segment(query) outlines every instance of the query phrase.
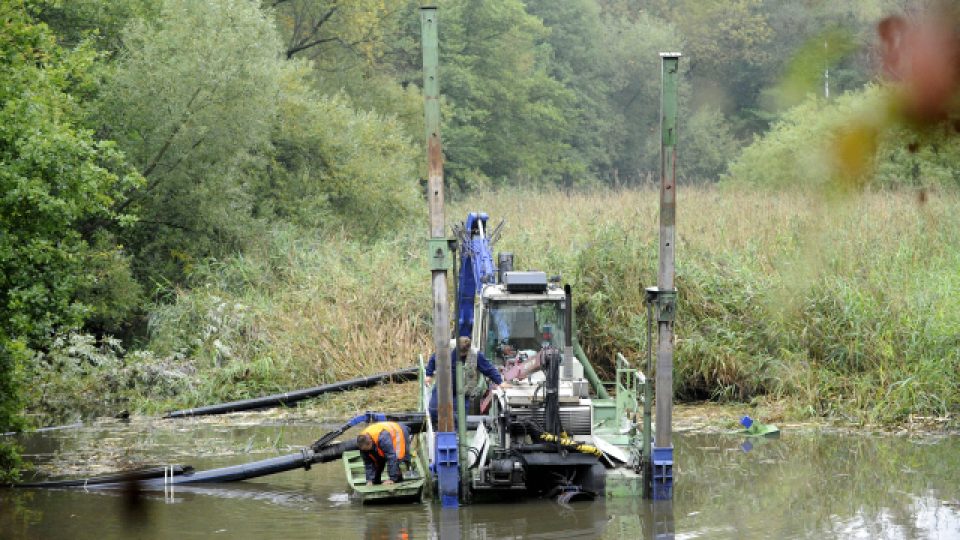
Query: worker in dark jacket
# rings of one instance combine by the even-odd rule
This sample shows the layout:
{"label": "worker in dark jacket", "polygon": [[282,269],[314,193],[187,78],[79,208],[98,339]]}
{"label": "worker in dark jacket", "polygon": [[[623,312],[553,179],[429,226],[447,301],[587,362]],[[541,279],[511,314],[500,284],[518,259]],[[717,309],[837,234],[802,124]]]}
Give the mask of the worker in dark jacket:
{"label": "worker in dark jacket", "polygon": [[[456,366],[458,361],[462,364],[466,364],[470,349],[471,341],[470,337],[460,336],[457,341],[457,347],[451,353],[451,377],[454,400],[457,391],[456,380]],[[494,389],[503,384],[502,378],[497,368],[490,363],[482,352],[478,351],[476,357],[476,370],[494,384]],[[437,406],[438,402],[437,387],[433,386],[429,407],[429,411],[433,425],[437,426]],[[427,385],[432,384],[436,366],[435,354],[432,354],[425,370],[426,381]],[[470,380],[465,372],[466,388],[467,392],[465,396],[465,410],[469,411],[471,398],[470,392],[472,389]],[[456,407],[453,412],[456,414]]]}
{"label": "worker in dark jacket", "polygon": [[386,467],[388,479],[382,482],[387,485],[402,481],[402,476],[399,465],[401,461],[409,463],[409,455],[408,448],[410,440],[410,434],[407,426],[396,422],[378,422],[367,427],[357,436],[357,443],[364,462],[367,485],[380,484],[383,471]]}

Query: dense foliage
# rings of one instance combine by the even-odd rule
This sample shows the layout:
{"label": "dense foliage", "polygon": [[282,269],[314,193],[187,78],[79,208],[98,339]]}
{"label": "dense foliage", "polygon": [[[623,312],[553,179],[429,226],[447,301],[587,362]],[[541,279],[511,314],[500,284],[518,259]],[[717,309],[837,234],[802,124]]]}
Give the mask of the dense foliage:
{"label": "dense foliage", "polygon": [[[342,360],[373,354],[404,365],[421,346],[427,318],[418,236],[424,228],[420,25],[417,0],[11,0],[0,3],[0,189],[0,431],[22,427],[25,405],[39,424],[121,408],[246,395],[292,383],[294,371],[320,382],[369,365]],[[742,0],[446,0],[439,5],[443,130],[446,180],[455,201],[469,201],[500,189],[612,189],[652,184],[659,168],[660,51],[682,50],[680,172],[683,184],[716,182],[774,189],[803,185],[848,194],[870,189],[918,187],[921,199],[958,185],[956,122],[935,113],[919,127],[908,120],[911,101],[875,80],[870,49],[878,20],[902,2],[879,0],[845,3]],[[541,263],[579,276],[591,288],[584,321],[595,332],[587,346],[596,353],[637,345],[637,335],[604,336],[604,320],[636,331],[633,298],[599,303],[623,269],[591,266],[614,255],[594,252],[608,231],[599,212],[591,241],[545,240]],[[795,307],[806,315],[759,333],[724,358],[742,367],[761,358],[830,362],[846,378],[850,361],[918,350],[885,334],[875,349],[851,353],[798,341],[824,304],[847,310],[858,298],[835,295]],[[734,294],[712,308],[704,296],[684,308],[733,323],[692,341],[704,358],[718,356],[731,336],[777,322]],[[692,369],[686,396],[747,397],[771,393],[796,395],[797,385],[768,386],[763,380],[714,378]],[[721,281],[732,266],[760,287],[771,278],[742,261],[733,264],[709,258],[691,270]],[[541,215],[543,196],[510,190],[524,219]],[[888,45],[883,61],[886,72],[901,69],[891,58],[914,58]],[[517,247],[537,239],[531,231],[519,229]],[[841,290],[876,286],[841,279]],[[949,399],[926,409],[940,412],[955,405]],[[877,295],[869,311],[877,313],[887,300]],[[918,340],[936,352],[951,344]],[[865,332],[859,319],[836,323]],[[903,415],[883,409],[875,417],[897,419]]]}
{"label": "dense foliage", "polygon": [[[60,327],[76,325],[91,315],[91,306],[80,301],[84,290],[93,287],[98,276],[90,263],[96,258],[117,253],[116,246],[90,246],[92,231],[102,221],[119,219],[112,206],[123,190],[137,187],[139,176],[125,165],[123,154],[111,143],[97,140],[91,131],[81,126],[82,112],[73,94],[92,84],[88,72],[97,55],[87,46],[69,52],[59,47],[46,27],[31,20],[20,2],[5,2],[0,7],[3,31],[0,35],[0,81],[0,193],[0,379],[0,432],[20,426],[20,375],[30,359],[30,350],[43,346],[51,332]],[[0,477],[9,469],[7,447],[0,447]]]}
{"label": "dense foliage", "polygon": [[811,98],[790,110],[763,136],[747,147],[730,165],[729,180],[772,189],[803,188],[818,191],[842,189],[867,183],[874,187],[927,189],[960,188],[960,174],[957,167],[960,156],[960,140],[954,134],[954,127],[948,124],[918,131],[900,122],[888,110],[892,92],[888,88],[869,86],[863,90],[845,95],[831,101]]}

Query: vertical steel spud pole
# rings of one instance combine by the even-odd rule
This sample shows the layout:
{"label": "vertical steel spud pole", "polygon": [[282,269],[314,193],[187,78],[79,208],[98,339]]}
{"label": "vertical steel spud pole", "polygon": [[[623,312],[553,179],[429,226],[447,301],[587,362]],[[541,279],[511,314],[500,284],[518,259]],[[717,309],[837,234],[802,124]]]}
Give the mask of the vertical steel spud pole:
{"label": "vertical steel spud pole", "polygon": [[454,429],[449,322],[449,308],[447,289],[447,271],[450,266],[447,240],[445,236],[443,159],[440,130],[437,9],[435,5],[422,5],[421,10],[425,121],[428,164],[428,198],[430,226],[429,255],[432,280],[433,302],[433,330],[438,398],[437,452],[436,461],[442,506],[457,506],[459,477],[456,434]]}
{"label": "vertical steel spud pole", "polygon": [[676,180],[678,121],[678,73],[680,52],[659,53],[662,61],[661,128],[661,171],[660,194],[659,260],[657,292],[658,341],[655,385],[656,389],[655,434],[653,454],[654,476],[654,499],[672,499],[673,481],[672,407],[673,391],[674,321],[676,310],[675,270]]}

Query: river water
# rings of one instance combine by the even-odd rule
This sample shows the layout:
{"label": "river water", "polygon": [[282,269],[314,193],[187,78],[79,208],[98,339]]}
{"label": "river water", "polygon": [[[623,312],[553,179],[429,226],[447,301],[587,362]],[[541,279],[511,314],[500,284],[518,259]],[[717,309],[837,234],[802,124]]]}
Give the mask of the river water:
{"label": "river water", "polygon": [[[431,503],[367,507],[350,498],[339,461],[240,483],[188,488],[131,496],[112,491],[0,489],[0,539],[64,539],[315,538],[423,539],[436,538],[492,539],[497,538],[821,538],[960,539],[960,436],[902,436],[786,429],[779,439],[748,440],[736,435],[713,433],[679,433],[674,436],[676,481],[673,501],[614,500],[561,504],[545,500],[479,505],[449,511]],[[241,463],[293,452],[323,434],[329,426],[255,418],[251,420],[114,422],[20,437],[29,459],[39,464],[39,471],[93,475],[126,465],[189,464],[201,469]]]}

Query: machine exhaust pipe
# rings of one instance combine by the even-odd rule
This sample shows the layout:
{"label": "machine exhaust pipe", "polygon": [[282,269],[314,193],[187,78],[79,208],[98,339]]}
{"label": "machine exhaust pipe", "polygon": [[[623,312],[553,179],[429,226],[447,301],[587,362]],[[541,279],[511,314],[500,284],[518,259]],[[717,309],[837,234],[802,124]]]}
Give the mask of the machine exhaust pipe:
{"label": "machine exhaust pipe", "polygon": [[514,265],[514,256],[512,252],[500,252],[498,255],[498,262],[497,266],[498,272],[498,280],[500,284],[504,282],[503,278],[505,273],[513,271]]}

